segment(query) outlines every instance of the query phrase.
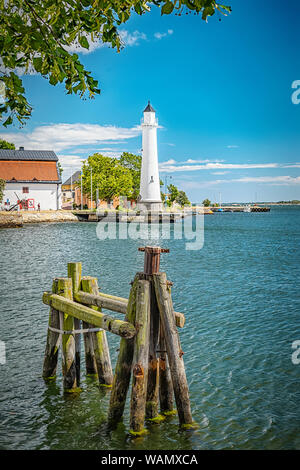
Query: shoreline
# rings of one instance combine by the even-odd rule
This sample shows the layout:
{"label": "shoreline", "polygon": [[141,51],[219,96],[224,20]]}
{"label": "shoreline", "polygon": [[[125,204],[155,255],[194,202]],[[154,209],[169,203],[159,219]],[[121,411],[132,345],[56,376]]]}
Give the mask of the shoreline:
{"label": "shoreline", "polygon": [[11,212],[5,211],[0,211],[0,228],[16,228],[21,227],[25,224],[40,223],[71,222],[79,222],[78,217],[72,213],[74,212],[64,210],[52,211],[15,211]]}

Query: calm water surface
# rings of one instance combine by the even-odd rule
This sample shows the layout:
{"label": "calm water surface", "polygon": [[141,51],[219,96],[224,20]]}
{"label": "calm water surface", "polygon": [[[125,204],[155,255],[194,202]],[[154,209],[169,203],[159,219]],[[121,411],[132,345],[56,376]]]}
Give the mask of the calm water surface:
{"label": "calm water surface", "polygon": [[[113,433],[107,433],[105,424],[109,400],[109,391],[99,389],[95,380],[86,377],[82,366],[82,393],[76,397],[63,397],[60,368],[56,383],[45,384],[41,376],[48,318],[48,307],[41,302],[42,291],[50,289],[53,277],[66,275],[67,261],[83,261],[83,274],[98,277],[101,290],[127,297],[133,275],[143,267],[143,254],[136,249],[144,243],[139,240],[97,240],[95,223],[28,225],[21,229],[0,229],[1,268],[0,299],[0,339],[6,343],[7,363],[0,366],[0,449],[249,449],[300,449],[300,365],[292,365],[292,342],[300,339],[300,299],[299,295],[300,237],[300,207],[273,208],[268,214],[217,214],[205,217],[205,242],[202,251],[185,251],[184,240],[161,240],[160,245],[170,248],[170,254],[162,255],[161,267],[174,283],[173,296],[175,309],[186,314],[186,326],[180,332],[190,390],[193,415],[199,426],[198,432],[178,433],[177,416],[160,425],[149,425],[149,434],[145,439],[133,441],[128,438],[128,404],[123,423]],[[119,338],[108,334],[113,365],[116,360]]]}

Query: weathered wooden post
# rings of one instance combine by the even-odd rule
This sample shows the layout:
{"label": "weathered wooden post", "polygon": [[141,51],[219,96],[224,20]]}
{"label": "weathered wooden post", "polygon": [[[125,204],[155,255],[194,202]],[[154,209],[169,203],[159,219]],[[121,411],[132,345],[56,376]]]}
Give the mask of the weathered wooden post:
{"label": "weathered wooden post", "polygon": [[[61,339],[59,332],[50,330],[53,328],[59,331],[60,324],[59,315],[58,311],[51,307],[50,308],[47,338],[43,368],[43,379],[51,379],[56,377],[57,364],[58,360],[58,355]],[[52,293],[58,294],[58,280],[54,278],[52,286]]]}
{"label": "weathered wooden post", "polygon": [[[108,424],[110,428],[114,428],[122,418],[124,410],[131,374],[134,346],[134,339],[129,339],[121,338],[119,353],[115,369],[115,372],[113,380],[108,416]],[[136,300],[137,284],[139,279],[139,275],[136,275],[131,288],[127,308],[127,313],[125,319],[125,321],[135,325],[136,307]]]}
{"label": "weathered wooden post", "polygon": [[159,409],[158,405],[159,401],[159,357],[158,353],[159,345],[160,317],[154,288],[152,274],[159,272],[160,264],[160,253],[169,253],[169,250],[151,246],[140,247],[139,250],[144,252],[144,278],[150,281],[150,330],[149,353],[148,379],[146,409],[146,418],[153,421],[157,421],[163,419],[159,414]]}
{"label": "weathered wooden post", "polygon": [[176,414],[176,410],[174,408],[173,391],[172,380],[170,372],[169,363],[167,354],[165,341],[163,329],[161,323],[160,327],[160,331],[159,354],[160,354],[159,361],[159,378],[160,384],[159,391],[160,405],[160,409],[161,413],[165,415],[169,415]]}
{"label": "weathered wooden post", "polygon": [[[78,262],[76,263],[68,263],[68,277],[72,279],[72,284],[73,296],[80,288],[81,283],[82,263]],[[75,334],[75,359],[76,369],[77,385],[81,384],[80,383],[80,364],[81,342],[81,334]],[[81,327],[81,322],[78,318],[74,318],[74,329],[78,331]]]}
{"label": "weathered wooden post", "polygon": [[167,286],[166,272],[159,273],[153,274],[155,288],[160,314],[170,366],[173,386],[176,404],[179,418],[180,426],[184,428],[190,428],[194,427],[191,411],[188,386],[185,371],[183,359],[183,352],[181,349],[173,311],[172,301]]}
{"label": "weathered wooden post", "polygon": [[[62,338],[62,364],[63,378],[64,390],[67,394],[78,390],[77,376],[75,354],[75,341],[74,334],[63,333]],[[72,279],[68,278],[58,278],[57,283],[58,295],[67,299],[72,300],[73,296],[72,289]],[[72,315],[60,312],[60,330],[65,332],[74,330],[74,319]]]}
{"label": "weathered wooden post", "polygon": [[[87,333],[84,335],[90,335],[89,341],[89,345],[91,348],[88,360],[90,369],[91,361],[94,359],[98,376],[99,384],[105,386],[111,386],[113,381],[113,375],[106,333],[103,329],[102,331]],[[82,291],[93,294],[98,295],[99,293],[97,278],[86,276],[81,280]],[[90,306],[95,310],[101,312],[101,307]],[[94,326],[84,323],[88,328],[92,328]]]}
{"label": "weathered wooden post", "polygon": [[139,436],[147,432],[144,427],[146,399],[147,390],[148,370],[149,340],[150,306],[150,281],[139,280],[137,284],[136,305],[136,312],[135,325],[137,332],[134,341],[134,350],[132,376],[132,388],[130,410],[130,433],[135,436]]}

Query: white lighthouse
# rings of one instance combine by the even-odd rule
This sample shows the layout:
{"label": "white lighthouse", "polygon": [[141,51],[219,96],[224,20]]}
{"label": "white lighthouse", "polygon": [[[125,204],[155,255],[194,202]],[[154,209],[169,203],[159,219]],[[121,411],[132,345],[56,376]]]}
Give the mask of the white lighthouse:
{"label": "white lighthouse", "polygon": [[142,165],[141,169],[140,192],[138,207],[140,209],[144,209],[154,211],[159,211],[162,209],[162,205],[160,189],[160,183],[158,167],[157,138],[157,131],[158,123],[155,115],[155,111],[148,100],[148,104],[144,111],[144,118],[142,124]]}

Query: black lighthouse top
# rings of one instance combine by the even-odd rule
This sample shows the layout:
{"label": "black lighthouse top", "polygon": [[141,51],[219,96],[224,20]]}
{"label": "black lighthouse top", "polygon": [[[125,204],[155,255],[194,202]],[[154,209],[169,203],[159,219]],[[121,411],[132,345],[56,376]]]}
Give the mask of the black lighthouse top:
{"label": "black lighthouse top", "polygon": [[147,106],[144,110],[144,112],[155,112],[154,108],[151,106],[150,101],[148,101],[148,105]]}

